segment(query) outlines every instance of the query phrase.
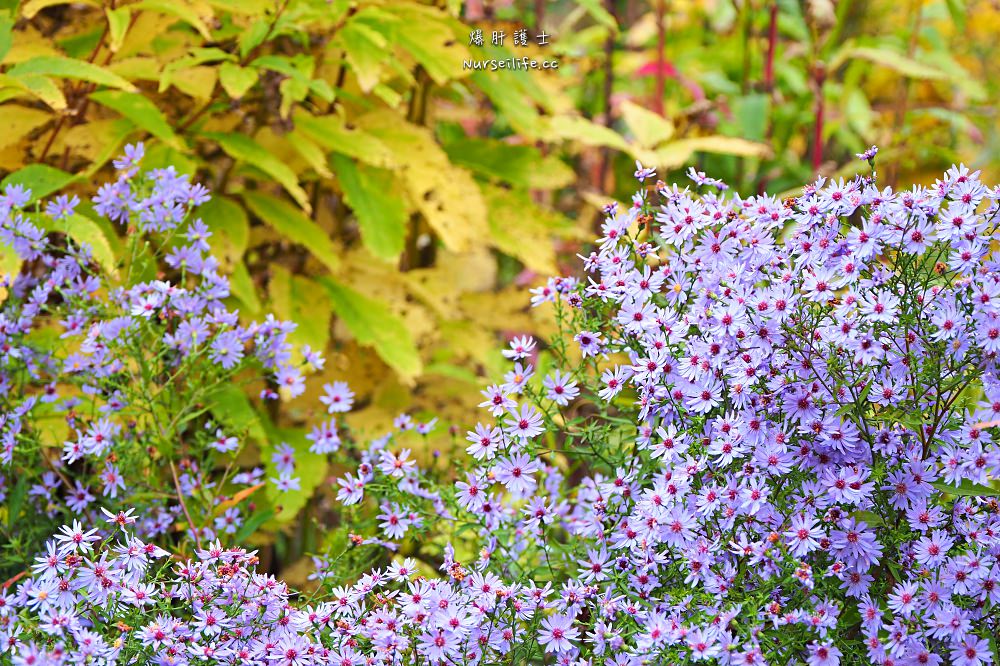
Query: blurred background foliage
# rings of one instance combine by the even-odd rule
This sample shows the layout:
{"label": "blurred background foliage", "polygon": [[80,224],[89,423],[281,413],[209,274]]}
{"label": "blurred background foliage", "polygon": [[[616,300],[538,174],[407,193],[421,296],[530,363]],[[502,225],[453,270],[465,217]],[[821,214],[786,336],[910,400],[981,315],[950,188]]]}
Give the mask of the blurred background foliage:
{"label": "blurred background foliage", "polygon": [[[635,159],[656,168],[662,181],[682,181],[688,165],[725,179],[742,192],[787,194],[816,175],[855,174],[854,154],[879,143],[880,176],[888,183],[930,182],[952,162],[964,161],[996,179],[997,120],[995,110],[1000,3],[984,0],[590,0],[570,1],[267,0],[0,0],[0,176],[32,187],[38,197],[67,186],[85,195],[111,172],[110,161],[127,142],[145,141],[149,166],[173,165],[211,187],[214,199],[201,210],[245,318],[272,312],[300,323],[294,338],[329,353],[327,368],[310,385],[314,393],[325,380],[346,379],[360,397],[351,428],[376,436],[403,410],[469,426],[483,378],[499,376],[497,343],[518,333],[548,334],[555,326],[548,312],[528,310],[524,287],[560,270],[562,260],[584,250],[609,194],[627,202]],[[272,428],[304,450],[303,427],[318,418],[313,393],[281,412],[254,414],[256,402],[234,395],[217,409],[262,441]],[[86,206],[71,233],[90,243],[110,269],[120,261],[125,230],[113,228]],[[556,70],[472,71],[465,60],[526,56],[560,62]],[[284,499],[289,519],[324,485],[326,462],[316,455],[299,496]],[[292,558],[316,545],[301,529],[282,546]],[[426,450],[460,446],[440,427]],[[528,46],[513,45],[513,31],[528,28]],[[0,248],[0,267],[17,268],[10,252]],[[473,29],[484,31],[484,46],[469,43]],[[490,43],[494,30],[507,35],[503,46]]]}

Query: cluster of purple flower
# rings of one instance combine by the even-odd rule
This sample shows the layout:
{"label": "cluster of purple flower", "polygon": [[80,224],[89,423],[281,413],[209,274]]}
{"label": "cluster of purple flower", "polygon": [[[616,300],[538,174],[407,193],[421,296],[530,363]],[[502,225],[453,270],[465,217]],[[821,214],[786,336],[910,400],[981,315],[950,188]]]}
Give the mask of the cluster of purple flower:
{"label": "cluster of purple flower", "polygon": [[[12,596],[0,596],[0,625],[15,663],[60,663],[58,654],[96,644],[108,664],[125,653],[168,664],[432,664],[554,663],[566,666],[636,666],[649,663],[785,664],[984,665],[996,663],[1000,615],[1000,454],[991,434],[1000,423],[1000,264],[993,258],[1000,188],[988,188],[965,167],[955,167],[933,186],[895,192],[866,178],[814,183],[798,199],[741,198],[698,171],[689,172],[697,191],[651,182],[656,173],[637,164],[636,177],[643,185],[628,208],[610,204],[596,251],[582,258],[586,278],[554,278],[531,293],[533,305],[552,307],[566,334],[543,345],[519,336],[503,354],[514,367],[483,393],[486,418],[467,433],[466,459],[451,459],[447,470],[417,464],[409,441],[434,427],[402,415],[393,431],[359,451],[344,445],[333,419],[310,434],[313,452],[353,458],[357,468],[337,481],[351,536],[343,550],[316,557],[319,605],[292,604],[282,583],[250,572],[251,555],[214,546],[164,584],[168,602],[153,620],[130,612],[146,566],[130,569],[132,536],[90,554],[96,534],[68,525]],[[124,437],[112,423],[95,419],[79,432],[80,455],[89,455]],[[363,547],[379,551],[382,563],[349,580],[337,564],[349,550]],[[346,385],[334,384],[322,399],[330,414],[349,411],[354,397]],[[275,459],[286,485],[294,481],[294,451],[280,448]],[[4,429],[19,429],[31,401],[26,396],[5,415]],[[118,299],[142,323],[145,292]],[[261,358],[281,374],[281,349]],[[215,448],[232,449],[224,432]],[[19,243],[39,243],[28,229]]]}
{"label": "cluster of purple flower", "polygon": [[[428,663],[490,663],[552,652],[560,664],[625,664],[712,661],[722,664],[840,663],[981,665],[994,663],[1000,619],[1000,454],[989,432],[1000,423],[1000,265],[992,257],[1000,189],[986,187],[965,167],[955,167],[932,187],[899,192],[878,189],[870,178],[815,183],[798,199],[722,197],[720,183],[692,173],[704,195],[661,184],[638,193],[627,211],[610,206],[598,250],[583,258],[588,281],[560,277],[533,291],[534,305],[552,301],[561,321],[570,319],[578,354],[554,340],[551,351],[571,372],[555,371],[535,386],[531,340],[515,339],[503,355],[517,363],[503,383],[486,389],[482,405],[493,419],[470,431],[468,451],[475,462],[451,491],[434,495],[438,520],[478,528],[481,551],[469,570],[445,556],[448,583],[403,585],[395,602],[373,611],[357,604],[349,622],[370,657],[393,664],[415,652]],[[381,441],[340,485],[344,503],[361,502],[367,484],[399,477],[396,516],[428,497],[419,469],[396,474]],[[390,539],[404,532],[390,520],[381,526]],[[585,417],[564,408],[576,400],[585,406]],[[443,584],[446,612],[435,610]]]}
{"label": "cluster of purple flower", "polygon": [[[144,147],[138,143],[117,160],[118,180],[101,186],[85,215],[102,215],[126,228],[125,257],[114,271],[94,260],[89,245],[77,242],[76,226],[93,222],[79,216],[80,199],[61,195],[43,209],[31,206],[31,192],[13,184],[0,197],[0,240],[17,252],[22,268],[0,285],[0,389],[0,494],[8,494],[14,482],[33,484],[26,491],[36,510],[55,520],[96,520],[100,503],[114,500],[136,506],[143,514],[139,532],[148,538],[167,531],[185,498],[205,527],[189,526],[201,539],[212,540],[218,529],[233,534],[242,518],[239,507],[229,507],[221,518],[212,516],[213,503],[224,501],[226,489],[208,477],[219,458],[229,463],[242,447],[240,430],[228,423],[223,412],[214,423],[202,406],[249,368],[264,378],[263,400],[298,396],[304,389],[303,368],[322,369],[323,356],[305,347],[296,362],[288,337],[296,325],[267,316],[263,321],[247,321],[225,304],[231,288],[208,244],[213,232],[195,213],[210,198],[207,190],[170,167],[139,172]],[[350,406],[352,393],[339,383],[330,389],[331,412]],[[338,444],[335,422],[329,423],[314,450],[334,452]],[[172,502],[133,499],[138,495],[154,496],[175,485],[178,497]],[[260,472],[237,473],[230,482],[256,484]],[[284,489],[295,488],[292,479],[274,479]],[[175,462],[180,469],[174,481],[169,473]],[[53,443],[63,450],[54,456]]]}

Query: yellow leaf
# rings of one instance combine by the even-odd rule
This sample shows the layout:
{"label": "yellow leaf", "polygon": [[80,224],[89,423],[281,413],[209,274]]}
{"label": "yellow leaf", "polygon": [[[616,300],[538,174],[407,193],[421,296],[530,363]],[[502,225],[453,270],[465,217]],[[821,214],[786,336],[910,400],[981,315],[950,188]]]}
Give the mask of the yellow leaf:
{"label": "yellow leaf", "polygon": [[37,128],[49,121],[54,116],[49,112],[13,104],[0,105],[0,117],[3,121],[3,130],[0,134],[0,150],[18,142]]}
{"label": "yellow leaf", "polygon": [[39,99],[54,110],[63,112],[67,107],[67,102],[59,86],[50,78],[40,75],[24,75],[15,77],[0,74],[0,88],[7,87],[18,89]]}
{"label": "yellow leaf", "polygon": [[391,149],[398,163],[398,173],[404,183],[412,203],[424,216],[431,227],[447,247],[455,251],[467,250],[485,237],[488,231],[486,221],[487,211],[476,183],[468,171],[453,165],[428,129],[405,122],[391,110],[369,113],[357,122],[377,137]]}
{"label": "yellow leaf", "polygon": [[542,216],[557,217],[555,213],[543,210],[536,206],[525,193],[512,191],[489,185],[481,186],[489,211],[489,224],[493,243],[497,249],[519,260],[529,268],[546,275],[557,273],[556,259],[550,226],[542,220]]}
{"label": "yellow leaf", "polygon": [[328,151],[335,151],[355,158],[376,167],[387,167],[393,165],[394,158],[390,149],[376,137],[353,124],[349,124],[341,117],[333,114],[317,117],[300,110],[294,114],[294,122],[296,129]]}
{"label": "yellow leaf", "polygon": [[654,151],[656,160],[654,165],[662,169],[676,168],[683,165],[690,160],[694,152],[706,152],[749,157],[768,157],[771,153],[770,147],[765,144],[736,137],[718,136],[707,136],[682,139],[671,142]]}
{"label": "yellow leaf", "polygon": [[587,146],[596,147],[608,147],[630,153],[630,146],[620,135],[610,129],[579,116],[562,115],[554,117],[549,120],[548,133],[552,139],[577,141]]}
{"label": "yellow leaf", "polygon": [[144,0],[130,7],[136,10],[144,9],[154,11],[174,17],[190,25],[197,30],[204,39],[211,40],[212,36],[208,26],[196,10],[183,0]]}
{"label": "yellow leaf", "polygon": [[672,122],[656,113],[642,107],[630,101],[626,101],[621,106],[622,113],[626,124],[638,142],[641,147],[652,148],[661,143],[668,140],[673,136],[675,129]]}
{"label": "yellow leaf", "polygon": [[84,5],[94,7],[99,7],[99,3],[94,0],[30,0],[22,5],[21,12],[25,19],[32,19],[41,11],[49,7],[60,5],[69,4]]}
{"label": "yellow leaf", "polygon": [[182,92],[198,100],[206,103],[211,100],[217,77],[217,71],[215,67],[207,66],[198,66],[171,72],[170,84]]}

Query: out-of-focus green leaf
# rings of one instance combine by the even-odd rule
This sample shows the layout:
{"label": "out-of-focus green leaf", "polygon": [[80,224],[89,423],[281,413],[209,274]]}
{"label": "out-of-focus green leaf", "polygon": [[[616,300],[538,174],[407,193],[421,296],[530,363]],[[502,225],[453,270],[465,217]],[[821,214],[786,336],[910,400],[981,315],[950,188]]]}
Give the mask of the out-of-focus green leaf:
{"label": "out-of-focus green leaf", "polygon": [[604,8],[599,0],[577,0],[577,4],[585,9],[589,15],[593,18],[600,24],[613,31],[618,31],[618,26],[613,16]]}
{"label": "out-of-focus green leaf", "polygon": [[16,78],[22,78],[27,75],[35,75],[48,76],[86,81],[97,84],[128,91],[135,91],[135,87],[128,81],[104,68],[84,61],[58,56],[37,56],[15,65],[6,73],[10,76]]}
{"label": "out-of-focus green leaf", "polygon": [[753,141],[764,141],[767,128],[770,99],[767,95],[760,93],[755,93],[740,97],[733,103],[733,113],[737,120],[738,129],[736,133],[741,138]]}
{"label": "out-of-focus green leaf", "polygon": [[230,289],[232,296],[239,300],[243,305],[245,310],[251,315],[257,315],[262,310],[262,305],[258,296],[256,288],[244,263],[241,261],[235,264],[230,276]]}
{"label": "out-of-focus green leaf", "polygon": [[307,193],[299,184],[297,176],[292,169],[250,137],[236,133],[226,133],[208,132],[203,135],[218,142],[225,152],[238,161],[244,162],[268,174],[281,184],[297,203],[307,212],[311,212],[311,207]]}
{"label": "out-of-focus green leaf", "polygon": [[211,32],[205,22],[195,9],[182,0],[143,0],[131,6],[134,10],[150,10],[174,17],[191,26],[206,40],[212,40]]}
{"label": "out-of-focus green leaf", "polygon": [[380,80],[383,64],[391,52],[387,37],[366,21],[366,14],[363,10],[349,20],[338,33],[337,37],[343,45],[347,59],[357,79],[362,92],[370,92]]}
{"label": "out-of-focus green leaf", "polygon": [[[0,282],[4,279],[11,279],[19,273],[23,262],[10,245],[0,241]],[[3,295],[0,293],[0,303],[3,299]]]}
{"label": "out-of-focus green leaf", "polygon": [[284,138],[295,150],[316,172],[320,176],[324,178],[332,178],[333,174],[330,170],[328,163],[327,156],[321,147],[315,142],[298,130],[285,134]]}
{"label": "out-of-focus green leaf", "polygon": [[452,79],[460,78],[466,74],[462,63],[469,55],[465,45],[457,40],[453,30],[449,23],[452,19],[438,9],[414,3],[400,3],[393,6],[392,13],[399,17],[404,28],[396,31],[394,36],[397,43],[410,52],[437,84],[443,85]]}
{"label": "out-of-focus green leaf", "polygon": [[367,297],[329,278],[321,277],[317,281],[325,287],[332,303],[335,316],[341,320],[359,343],[373,348],[386,364],[393,368],[405,383],[412,384],[423,368],[420,356],[410,334],[403,321],[388,309],[385,304]]}
{"label": "out-of-focus green leaf", "polygon": [[467,251],[487,233],[487,211],[473,177],[465,170],[452,164],[429,130],[400,120],[395,113],[384,111],[367,114],[358,122],[390,147],[400,167],[398,173],[408,192],[410,201],[422,214],[445,246],[457,252]]}
{"label": "out-of-focus green leaf", "polygon": [[219,81],[226,93],[234,99],[240,99],[255,85],[258,80],[258,74],[255,70],[241,66],[235,63],[229,62],[225,62],[220,66],[219,73]]}
{"label": "out-of-focus green leaf", "polygon": [[904,76],[919,79],[943,79],[947,77],[946,73],[936,68],[917,61],[903,54],[886,47],[866,47],[850,46],[840,50],[831,60],[830,68],[835,69],[846,62],[853,59],[862,59],[891,69]]}
{"label": "out-of-focus green leaf", "polygon": [[264,425],[246,394],[237,384],[225,384],[212,392],[204,401],[210,406],[213,417],[234,435],[241,435],[245,433],[259,442],[267,442],[267,436]]}
{"label": "out-of-focus green leaf", "polygon": [[294,275],[286,268],[276,263],[269,270],[268,292],[274,313],[282,319],[296,322],[296,328],[289,336],[290,340],[298,345],[308,345],[313,349],[321,350],[326,348],[329,339],[332,310],[330,302],[326,297],[324,290],[308,278]]}
{"label": "out-of-focus green leaf", "polygon": [[862,140],[867,141],[872,137],[872,130],[874,119],[874,115],[867,98],[860,89],[854,88],[845,96],[845,110],[844,114],[849,124]]}
{"label": "out-of-focus green leaf", "polygon": [[385,261],[396,261],[404,248],[409,216],[406,204],[400,197],[398,189],[393,187],[394,181],[392,172],[374,167],[359,165],[349,158],[335,154],[331,159],[346,200],[356,215],[365,247],[375,256]]}
{"label": "out-of-focus green leaf", "polygon": [[106,8],[105,11],[108,24],[108,46],[112,52],[117,52],[121,46],[126,35],[131,19],[131,9],[127,6],[116,9]]}
{"label": "out-of-focus green leaf", "polygon": [[297,112],[294,116],[295,127],[327,150],[344,154],[377,167],[387,167],[393,163],[393,156],[388,147],[377,138],[338,116],[332,115],[317,117],[304,112]]}
{"label": "out-of-focus green leaf", "polygon": [[529,268],[543,274],[558,273],[551,226],[545,222],[544,217],[555,219],[558,215],[549,211],[544,211],[534,204],[525,193],[508,191],[495,186],[483,185],[482,190],[489,209],[489,226],[494,245],[503,252],[517,259]]}
{"label": "out-of-focus green leaf", "polygon": [[627,101],[620,105],[625,123],[636,139],[640,146],[647,148],[653,148],[659,144],[673,137],[675,130],[673,123],[668,119],[654,112],[648,110],[630,101]]}
{"label": "out-of-focus green leaf", "polygon": [[234,537],[234,541],[236,545],[243,544],[251,536],[263,525],[275,516],[275,510],[268,508],[256,511],[247,519],[236,533]]}
{"label": "out-of-focus green leaf", "polygon": [[241,263],[248,244],[249,236],[249,223],[244,209],[229,198],[217,195],[197,208],[197,213],[213,235],[209,240],[213,250],[213,254],[220,259],[224,270],[228,272]]}
{"label": "out-of-focus green leaf", "polygon": [[165,116],[155,104],[142,94],[108,90],[96,92],[89,96],[92,100],[119,113],[140,128],[174,148],[181,148],[183,144],[179,137],[175,134],[169,122]]}
{"label": "out-of-focus green leaf", "polygon": [[73,182],[77,177],[59,169],[43,164],[32,164],[6,176],[0,183],[0,189],[9,185],[20,185],[31,190],[31,196],[29,200],[29,204],[46,197]]}
{"label": "out-of-focus green leaf", "polygon": [[543,156],[538,149],[531,146],[513,145],[496,140],[473,138],[459,138],[444,142],[444,148],[453,164],[465,167],[486,178],[507,182],[517,186],[533,189],[554,189],[571,184],[575,178],[574,171],[554,155]]}
{"label": "out-of-focus green leaf", "polygon": [[305,436],[305,432],[299,429],[287,429],[271,428],[269,432],[272,443],[262,451],[262,457],[266,462],[267,478],[279,478],[276,463],[271,459],[280,444],[287,444],[293,449],[296,463],[291,476],[299,479],[300,490],[280,491],[273,482],[269,482],[266,492],[276,512],[272,521],[280,525],[294,519],[305,505],[316,489],[325,479],[328,467],[327,457],[309,451],[310,442]]}
{"label": "out-of-focus green leaf", "polygon": [[942,481],[936,482],[932,482],[931,485],[941,492],[957,496],[970,497],[1000,497],[1000,489],[985,486],[973,483],[967,480],[963,480],[960,485],[954,486]]}
{"label": "out-of-focus green leaf", "polygon": [[14,25],[14,21],[12,17],[6,15],[0,14],[0,62],[5,57],[12,44],[12,30]]}
{"label": "out-of-focus green leaf", "polygon": [[339,265],[337,248],[323,230],[296,208],[281,200],[269,195],[253,191],[245,191],[241,195],[251,211],[261,219],[289,240],[303,246],[321,262],[331,270],[336,270]]}
{"label": "out-of-focus green leaf", "polygon": [[21,475],[6,502],[8,527],[13,528],[21,512],[24,501],[26,497],[31,477],[27,475]]}

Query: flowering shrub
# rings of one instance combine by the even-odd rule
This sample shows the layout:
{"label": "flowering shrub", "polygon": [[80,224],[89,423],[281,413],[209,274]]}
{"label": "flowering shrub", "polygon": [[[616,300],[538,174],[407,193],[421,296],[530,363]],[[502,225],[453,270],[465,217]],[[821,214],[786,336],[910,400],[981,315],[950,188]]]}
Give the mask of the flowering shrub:
{"label": "flowering shrub", "polygon": [[[514,365],[502,382],[483,391],[486,415],[447,464],[418,465],[411,450],[433,425],[401,416],[394,431],[360,449],[340,445],[335,424],[317,428],[313,442],[357,467],[336,483],[349,538],[316,557],[315,589],[297,600],[281,584],[253,571],[254,555],[215,544],[196,550],[199,560],[153,571],[159,533],[142,542],[128,532],[129,514],[108,512],[107,527],[64,526],[27,578],[0,599],[0,630],[14,663],[69,663],[69,654],[90,654],[95,662],[187,664],[559,664],[621,666],[647,663],[788,664],[993,664],[1000,621],[1000,455],[990,433],[1000,424],[1000,272],[992,255],[1000,188],[989,189],[964,167],[954,167],[932,187],[896,192],[877,188],[874,176],[815,183],[794,200],[730,195],[723,184],[691,170],[697,191],[646,183],[656,174],[639,166],[635,176],[644,185],[627,210],[611,204],[595,251],[583,259],[587,278],[555,278],[533,292],[533,305],[553,308],[565,332],[543,349],[532,338],[516,338],[504,354]],[[25,395],[8,407],[7,423],[20,423],[31,410]],[[348,388],[330,386],[328,407],[349,408]],[[288,367],[264,354],[264,366],[281,377]],[[352,574],[366,557],[375,564]]]}

